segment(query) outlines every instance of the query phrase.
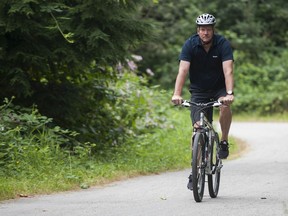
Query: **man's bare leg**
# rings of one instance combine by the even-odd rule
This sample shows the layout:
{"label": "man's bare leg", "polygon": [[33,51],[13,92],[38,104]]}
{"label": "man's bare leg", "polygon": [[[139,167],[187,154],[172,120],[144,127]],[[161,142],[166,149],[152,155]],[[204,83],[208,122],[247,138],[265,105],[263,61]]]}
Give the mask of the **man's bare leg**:
{"label": "man's bare leg", "polygon": [[220,107],[220,116],[219,120],[221,128],[222,134],[221,141],[224,140],[228,141],[228,137],[231,124],[232,120],[232,112],[230,108],[230,106],[224,105]]}

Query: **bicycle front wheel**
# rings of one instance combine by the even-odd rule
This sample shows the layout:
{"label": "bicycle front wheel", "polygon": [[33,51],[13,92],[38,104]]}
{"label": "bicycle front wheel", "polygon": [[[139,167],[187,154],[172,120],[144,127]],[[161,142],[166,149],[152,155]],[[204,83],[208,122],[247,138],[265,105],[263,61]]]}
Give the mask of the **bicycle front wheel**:
{"label": "bicycle front wheel", "polygon": [[217,133],[215,133],[215,136],[211,144],[211,155],[210,166],[212,170],[212,173],[208,175],[208,184],[209,194],[211,198],[216,198],[218,194],[220,183],[221,165],[222,167],[221,161],[219,158],[218,154],[219,146],[219,138]]}
{"label": "bicycle front wheel", "polygon": [[204,163],[205,165],[204,156],[205,158],[204,151],[204,147],[205,143],[203,134],[199,132],[197,132],[194,137],[193,143],[192,158],[192,178],[193,190],[194,200],[197,202],[201,202],[203,197],[204,190],[205,184],[205,168]]}

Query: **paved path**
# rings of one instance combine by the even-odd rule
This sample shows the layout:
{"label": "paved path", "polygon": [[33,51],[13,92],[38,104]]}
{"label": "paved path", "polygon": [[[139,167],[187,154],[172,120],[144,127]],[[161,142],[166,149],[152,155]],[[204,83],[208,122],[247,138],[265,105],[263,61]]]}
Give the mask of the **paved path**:
{"label": "paved path", "polygon": [[40,196],[9,201],[0,203],[0,216],[96,216],[167,216],[191,216],[196,215],[203,216],[207,215],[220,216],[288,216],[288,141],[287,137],[288,131],[288,123],[233,123],[230,133],[241,138],[249,144],[249,150],[242,157],[235,160],[225,161],[222,171],[220,190],[218,198],[211,200],[206,189],[202,203],[196,203],[193,198],[192,192],[186,189],[188,170],[165,173],[158,175],[140,177],[120,182],[116,182],[109,185],[76,192],[61,193],[54,195]]}

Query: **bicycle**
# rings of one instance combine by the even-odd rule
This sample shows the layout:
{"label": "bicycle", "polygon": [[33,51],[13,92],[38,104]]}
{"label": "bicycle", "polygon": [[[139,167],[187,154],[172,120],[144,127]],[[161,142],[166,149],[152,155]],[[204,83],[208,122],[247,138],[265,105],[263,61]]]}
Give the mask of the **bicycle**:
{"label": "bicycle", "polygon": [[208,175],[208,184],[209,194],[211,198],[216,198],[218,194],[220,184],[220,180],[221,168],[223,167],[222,162],[218,155],[219,147],[219,137],[212,124],[210,123],[205,115],[205,111],[204,110],[210,107],[218,107],[222,105],[222,103],[218,101],[214,101],[206,103],[196,103],[189,101],[185,100],[181,105],[185,107],[197,106],[201,107],[200,111],[200,120],[199,124],[197,128],[194,127],[193,134],[191,139],[192,149],[192,162],[191,160],[192,171],[189,177],[188,189],[192,180],[192,184],[194,199],[197,202],[201,202],[203,198],[205,183],[205,176]]}

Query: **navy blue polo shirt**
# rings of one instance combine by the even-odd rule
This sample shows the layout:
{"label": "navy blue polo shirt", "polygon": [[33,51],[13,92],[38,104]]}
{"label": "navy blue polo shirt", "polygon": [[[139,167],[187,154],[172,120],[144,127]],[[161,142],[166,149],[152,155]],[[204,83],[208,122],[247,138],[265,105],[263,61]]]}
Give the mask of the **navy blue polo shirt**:
{"label": "navy blue polo shirt", "polygon": [[217,90],[225,88],[225,80],[223,71],[222,62],[229,60],[233,60],[233,53],[229,41],[222,36],[218,35],[214,35],[213,39],[213,43],[208,53],[204,49],[201,43],[200,37],[197,34],[190,37],[184,44],[180,55],[179,60],[189,61],[190,63],[189,75],[190,83],[190,91],[199,92]]}

